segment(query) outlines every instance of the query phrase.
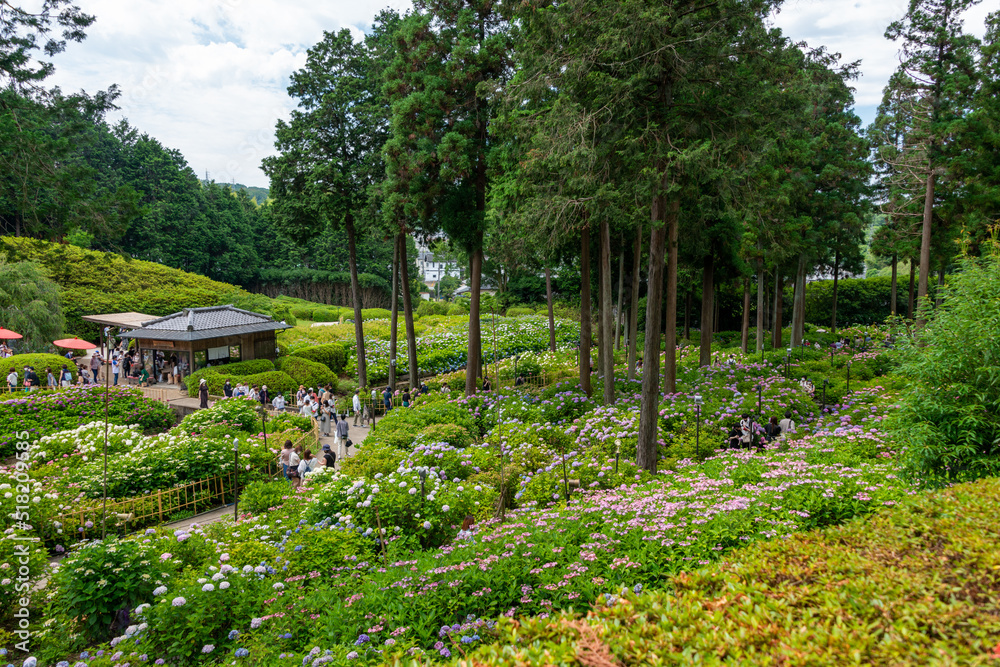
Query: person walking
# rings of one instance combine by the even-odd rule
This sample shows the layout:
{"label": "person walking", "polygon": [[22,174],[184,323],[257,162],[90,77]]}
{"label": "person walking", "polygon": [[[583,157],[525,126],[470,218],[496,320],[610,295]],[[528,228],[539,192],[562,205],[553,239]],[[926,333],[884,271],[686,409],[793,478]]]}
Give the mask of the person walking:
{"label": "person walking", "polygon": [[331,428],[330,423],[331,419],[330,410],[327,404],[323,403],[320,408],[319,423],[320,421],[320,433],[321,437],[329,437]]}
{"label": "person walking", "polygon": [[209,393],[207,384],[206,380],[202,378],[199,384],[199,407],[202,409],[206,409],[209,407],[208,404]]}
{"label": "person walking", "polygon": [[331,451],[330,445],[324,444],[322,447],[324,460],[323,462],[326,468],[335,469],[336,459],[336,454]]}
{"label": "person walking", "polygon": [[383,393],[383,401],[386,415],[392,408],[392,394],[390,389],[387,385]]}
{"label": "person walking", "polygon": [[8,387],[8,391],[12,393],[16,391],[18,387],[19,377],[17,371],[12,367],[9,373],[6,378]]}
{"label": "person walking", "polygon": [[293,487],[297,487],[301,482],[301,477],[298,470],[301,460],[300,458],[299,447],[294,447],[289,455],[288,476]]}
{"label": "person walking", "polygon": [[344,450],[346,455],[346,443],[348,439],[349,431],[349,426],[346,419],[346,415],[342,415],[341,421],[337,422],[334,443],[338,448],[338,452],[340,451],[339,447],[343,444],[345,445]]}
{"label": "person walking", "polygon": [[410,394],[408,389],[405,389],[402,395],[402,406],[405,408],[409,407],[410,403]]}
{"label": "person walking", "polygon": [[31,366],[25,366],[25,383],[28,392],[32,392],[37,391],[40,387],[40,381],[38,375]]}
{"label": "person walking", "polygon": [[279,456],[279,461],[283,471],[283,475],[286,480],[290,480],[289,473],[289,467],[291,454],[293,453],[293,444],[291,440],[286,440],[282,450]]}
{"label": "person walking", "polygon": [[65,364],[63,364],[60,373],[60,383],[63,388],[71,386],[72,382],[72,373]]}
{"label": "person walking", "polygon": [[259,394],[259,399],[261,404],[266,407],[266,406],[269,401],[269,397],[267,385],[263,385]]}
{"label": "person walking", "polygon": [[223,393],[226,398],[233,398],[233,388],[231,382],[227,377],[223,386]]}
{"label": "person walking", "polygon": [[46,368],[47,380],[47,388],[50,390],[56,389],[58,387],[58,383],[55,376],[50,368]]}
{"label": "person walking", "polygon": [[273,409],[279,412],[283,412],[286,404],[285,399],[283,394],[279,393],[272,399]]}
{"label": "person walking", "polygon": [[318,459],[312,454],[311,450],[306,450],[298,466],[298,472],[300,480],[300,485],[305,479],[306,475],[314,471],[318,467],[319,463]]}
{"label": "person walking", "polygon": [[102,365],[102,359],[99,351],[95,350],[92,355],[90,363],[90,367],[92,380],[95,384],[99,382],[99,376]]}
{"label": "person walking", "polygon": [[359,417],[361,420],[361,426],[363,427],[365,423],[363,414],[362,413],[362,406],[359,395],[359,390],[355,390],[352,401],[352,406],[354,413],[354,426],[358,426]]}
{"label": "person walking", "polygon": [[374,418],[376,407],[380,401],[379,396],[377,389],[374,386],[371,391],[371,416]]}
{"label": "person walking", "polygon": [[113,386],[117,386],[118,385],[120,370],[120,362],[117,357],[113,357],[111,364],[112,368]]}

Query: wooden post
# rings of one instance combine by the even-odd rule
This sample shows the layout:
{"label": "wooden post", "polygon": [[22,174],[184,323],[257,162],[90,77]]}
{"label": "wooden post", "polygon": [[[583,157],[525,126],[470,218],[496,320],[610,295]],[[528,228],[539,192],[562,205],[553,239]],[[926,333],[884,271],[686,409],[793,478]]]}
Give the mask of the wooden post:
{"label": "wooden post", "polygon": [[158,511],[159,519],[159,523],[162,524],[163,522],[162,494],[162,489],[159,489],[157,493]]}

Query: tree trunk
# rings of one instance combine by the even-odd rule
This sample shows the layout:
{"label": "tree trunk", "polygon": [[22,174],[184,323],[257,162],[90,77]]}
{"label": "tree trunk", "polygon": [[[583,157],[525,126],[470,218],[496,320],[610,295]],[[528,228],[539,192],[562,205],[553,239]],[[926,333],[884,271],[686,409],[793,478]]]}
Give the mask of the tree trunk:
{"label": "tree trunk", "polygon": [[837,314],[838,292],[839,248],[835,253],[833,280],[831,325],[832,333],[836,334],[837,328]]}
{"label": "tree trunk", "polygon": [[628,356],[628,380],[634,380],[636,373],[637,339],[638,306],[640,283],[640,272],[642,241],[641,237],[643,225],[639,224],[636,231],[632,272],[632,286],[629,313]]}
{"label": "tree trunk", "polygon": [[744,294],[743,313],[741,329],[741,348],[744,355],[748,354],[751,298],[749,278],[744,278]]}
{"label": "tree trunk", "polygon": [[794,348],[802,344],[804,329],[804,316],[806,281],[806,260],[805,255],[800,255],[797,268],[796,277],[796,284],[793,305],[793,316],[791,340],[791,347]]}
{"label": "tree trunk", "polygon": [[388,384],[391,390],[395,391],[396,375],[398,321],[399,281],[399,259],[400,255],[399,244],[399,236],[397,235],[394,240],[394,251],[392,275],[391,314],[390,341],[390,354],[388,376]]}
{"label": "tree trunk", "polygon": [[549,345],[551,353],[556,351],[556,342],[554,320],[553,293],[552,294],[551,273],[548,264],[546,263],[545,271],[546,283],[546,292],[549,323]]}
{"label": "tree trunk", "polygon": [[772,344],[772,349],[780,349],[783,345],[783,300],[784,278],[780,268],[776,268],[774,298]]}
{"label": "tree trunk", "polygon": [[469,338],[467,350],[468,361],[467,365],[465,395],[470,396],[477,392],[476,378],[481,361],[481,346],[480,315],[482,267],[483,256],[482,245],[482,237],[480,233],[477,246],[472,255],[470,271],[470,301]]}
{"label": "tree trunk", "polygon": [[601,281],[601,311],[602,347],[600,353],[600,361],[604,383],[603,398],[604,405],[613,405],[615,401],[614,370],[612,316],[612,288],[610,234],[609,226],[606,220],[600,223]]}
{"label": "tree trunk", "polygon": [[938,282],[937,286],[938,286],[935,297],[935,303],[936,307],[940,307],[943,302],[943,288],[945,283],[946,273],[945,264],[943,260],[939,271]]}
{"label": "tree trunk", "polygon": [[915,300],[914,288],[916,265],[912,257],[910,259],[910,269],[908,295],[908,318],[912,320],[914,316]]}
{"label": "tree trunk", "polygon": [[764,340],[765,316],[765,279],[763,262],[761,259],[758,263],[757,284],[756,342],[755,349],[758,353],[763,350]]}
{"label": "tree trunk", "polygon": [[618,294],[617,307],[617,311],[615,315],[615,350],[621,351],[621,335],[623,314],[624,282],[624,247],[620,253]]}
{"label": "tree trunk", "polygon": [[581,233],[581,312],[580,316],[581,332],[579,355],[579,368],[580,382],[583,389],[588,396],[592,394],[591,381],[591,351],[592,329],[591,302],[590,267],[590,250],[589,227],[584,227]]}
{"label": "tree trunk", "polygon": [[897,267],[898,259],[895,253],[892,255],[891,268],[891,315],[894,316],[897,314]]}
{"label": "tree trunk", "polygon": [[363,330],[361,294],[357,269],[356,232],[352,213],[345,217],[345,225],[348,237],[349,263],[351,278],[351,286],[354,315],[354,323],[356,342],[356,361],[359,389],[367,388],[367,370]]}
{"label": "tree trunk", "polygon": [[[935,175],[932,168],[927,177],[925,194],[920,255],[920,260],[918,280],[917,311],[924,306],[924,302],[928,292],[928,284],[930,273],[930,258],[933,211],[933,205],[935,186]],[[926,322],[922,317],[915,322],[918,329],[923,327]]]}
{"label": "tree trunk", "polygon": [[676,393],[677,360],[677,334],[676,330],[677,314],[678,247],[678,230],[679,200],[675,199],[671,202],[666,216],[667,236],[666,280],[665,345],[665,358],[664,365],[665,385],[664,389],[666,393]]}
{"label": "tree trunk", "polygon": [[405,234],[401,230],[399,234],[400,258],[400,279],[404,305],[404,316],[406,328],[409,372],[409,388],[412,393],[419,385],[418,377],[419,373],[413,315],[411,292],[409,288],[408,271],[408,260]]}
{"label": "tree trunk", "polygon": [[706,366],[711,364],[712,341],[714,328],[714,256],[710,254],[703,259],[702,293],[700,351],[699,365]]}
{"label": "tree trunk", "polygon": [[637,443],[637,466],[655,474],[658,460],[659,376],[659,366],[658,361],[660,337],[661,305],[663,290],[664,252],[667,230],[664,225],[654,226],[659,217],[659,199],[654,199],[652,217],[654,225],[651,229],[646,314],[644,354],[644,369],[642,380],[639,433]]}
{"label": "tree trunk", "polygon": [[684,319],[684,325],[683,338],[686,340],[690,340],[690,328],[692,304],[692,292],[690,286],[686,291],[686,295]]}

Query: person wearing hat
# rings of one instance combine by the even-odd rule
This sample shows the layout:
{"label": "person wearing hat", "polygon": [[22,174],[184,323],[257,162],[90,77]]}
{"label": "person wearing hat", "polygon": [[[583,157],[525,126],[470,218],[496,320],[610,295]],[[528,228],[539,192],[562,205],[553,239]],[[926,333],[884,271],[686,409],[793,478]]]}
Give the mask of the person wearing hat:
{"label": "person wearing hat", "polygon": [[336,459],[336,454],[332,452],[330,445],[324,444],[322,447],[325,467],[333,469],[335,467]]}
{"label": "person wearing hat", "polygon": [[199,407],[202,409],[208,409],[208,399],[209,395],[208,388],[206,380],[202,378],[199,383]]}

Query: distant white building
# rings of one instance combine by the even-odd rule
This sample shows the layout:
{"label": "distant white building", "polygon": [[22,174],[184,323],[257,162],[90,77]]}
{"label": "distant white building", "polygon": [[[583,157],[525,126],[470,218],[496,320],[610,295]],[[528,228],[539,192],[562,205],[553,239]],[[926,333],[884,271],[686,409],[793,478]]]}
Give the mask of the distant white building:
{"label": "distant white building", "polygon": [[433,287],[438,281],[447,276],[460,277],[460,271],[457,262],[450,261],[435,257],[434,253],[427,247],[418,242],[416,245],[417,251],[417,267],[421,275],[421,281]]}

